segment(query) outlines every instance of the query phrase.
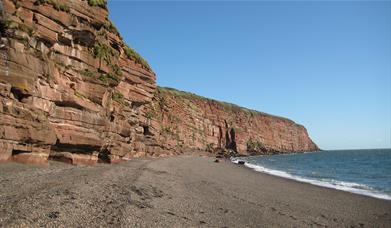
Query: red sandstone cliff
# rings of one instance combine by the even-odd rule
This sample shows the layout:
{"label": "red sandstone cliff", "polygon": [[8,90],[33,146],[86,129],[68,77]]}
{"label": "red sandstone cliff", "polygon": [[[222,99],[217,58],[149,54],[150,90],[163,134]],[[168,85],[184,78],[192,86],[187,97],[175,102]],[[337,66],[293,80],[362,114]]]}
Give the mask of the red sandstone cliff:
{"label": "red sandstone cliff", "polygon": [[205,98],[189,93],[167,88],[159,88],[153,100],[145,114],[147,121],[145,127],[148,131],[149,138],[155,141],[155,152],[160,148],[164,150],[177,151],[179,152],[187,149],[206,150],[213,152],[218,152],[222,150],[227,150],[236,151],[240,154],[246,155],[253,154],[264,154],[309,151],[317,151],[319,149],[309,137],[306,129],[301,125],[297,124],[290,120],[285,118],[273,116],[268,114],[246,109],[232,104],[217,101]]}
{"label": "red sandstone cliff", "polygon": [[98,161],[115,162],[128,158],[143,156],[158,156],[182,153],[187,149],[213,150],[220,149],[233,149],[243,154],[250,153],[264,153],[272,151],[305,151],[318,149],[308,136],[305,128],[288,120],[254,112],[177,92],[163,89],[156,90],[155,75],[143,58],[125,44],[113,24],[109,21],[105,1],[101,0],[3,0],[0,4],[1,15],[0,28],[0,161],[16,161],[38,163],[46,163],[49,158],[60,160],[76,164],[93,164]]}
{"label": "red sandstone cliff", "polygon": [[49,156],[74,163],[95,163],[99,157],[104,160],[114,162],[123,157],[143,156],[142,151],[138,151],[134,146],[136,135],[141,134],[139,126],[139,108],[151,101],[155,88],[155,76],[145,61],[136,53],[125,45],[115,28],[108,19],[108,14],[105,4],[95,6],[93,1],[76,0],[72,1],[62,0],[3,0],[2,4],[1,37],[0,106],[0,160],[14,160],[41,163],[45,163]]}

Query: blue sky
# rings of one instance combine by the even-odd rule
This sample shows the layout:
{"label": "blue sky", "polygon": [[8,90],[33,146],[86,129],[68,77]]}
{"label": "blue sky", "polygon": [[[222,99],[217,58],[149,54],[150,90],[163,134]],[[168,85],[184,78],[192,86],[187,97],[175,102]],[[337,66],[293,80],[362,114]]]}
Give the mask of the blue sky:
{"label": "blue sky", "polygon": [[253,109],[289,118],[305,126],[313,140],[323,149],[372,148],[391,148],[391,2],[326,1],[318,2],[206,2],[160,2],[116,1],[109,1],[110,17],[121,33],[126,42],[147,59],[157,75],[157,83],[162,86],[169,86],[219,100],[230,102]]}

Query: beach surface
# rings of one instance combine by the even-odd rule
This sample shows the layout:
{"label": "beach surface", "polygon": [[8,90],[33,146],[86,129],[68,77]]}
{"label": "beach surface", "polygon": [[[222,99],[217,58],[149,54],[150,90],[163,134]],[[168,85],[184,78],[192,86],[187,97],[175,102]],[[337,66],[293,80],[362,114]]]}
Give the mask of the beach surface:
{"label": "beach surface", "polygon": [[136,159],[116,165],[100,164],[93,166],[73,166],[52,161],[48,167],[41,167],[12,163],[0,164],[0,227],[40,226],[53,227],[174,227],[327,227],[391,227],[391,201],[382,200],[298,182],[257,172],[225,160],[215,163],[213,157],[181,156],[155,159]]}

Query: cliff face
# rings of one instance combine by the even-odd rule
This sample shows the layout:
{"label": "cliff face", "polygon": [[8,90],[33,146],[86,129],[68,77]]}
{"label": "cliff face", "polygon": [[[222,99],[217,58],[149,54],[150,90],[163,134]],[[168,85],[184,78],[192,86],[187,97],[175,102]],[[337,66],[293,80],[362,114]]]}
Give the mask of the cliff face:
{"label": "cliff face", "polygon": [[156,140],[156,144],[165,150],[180,151],[188,149],[205,150],[213,152],[226,151],[235,151],[242,155],[280,153],[306,151],[315,151],[319,149],[309,137],[305,128],[287,119],[239,107],[235,105],[216,101],[201,97],[193,94],[166,88],[159,88],[151,104],[148,112],[145,112],[150,124],[148,131],[150,138]]}
{"label": "cliff face", "polygon": [[98,161],[117,162],[123,159],[142,156],[158,156],[181,153],[187,149],[196,149],[213,151],[217,148],[235,150],[241,153],[265,153],[276,150],[281,151],[298,151],[317,150],[316,145],[309,139],[305,129],[291,121],[222,104],[195,96],[163,89],[156,90],[155,76],[145,60],[123,42],[121,37],[109,19],[105,0],[2,0],[0,4],[1,17],[0,26],[0,50],[1,54],[0,67],[0,161],[15,161],[35,163],[46,163],[49,158],[77,164],[93,164]]}
{"label": "cliff face", "polygon": [[135,52],[124,44],[121,37],[108,19],[108,13],[104,1],[62,0],[2,0],[1,36],[0,107],[0,160],[12,160],[39,163],[45,163],[49,157],[73,163],[94,163],[100,158],[105,161],[115,162],[124,157],[144,156],[143,152],[134,147],[136,136],[143,133],[139,123],[140,109],[152,99],[155,89],[155,76],[145,61]]}

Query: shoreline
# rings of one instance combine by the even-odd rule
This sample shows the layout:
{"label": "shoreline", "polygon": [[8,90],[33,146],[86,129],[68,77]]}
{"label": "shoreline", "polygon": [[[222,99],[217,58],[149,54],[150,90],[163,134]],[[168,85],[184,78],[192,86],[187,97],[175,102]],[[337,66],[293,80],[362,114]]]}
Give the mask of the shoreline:
{"label": "shoreline", "polygon": [[284,227],[288,226],[305,227],[321,226],[342,227],[350,226],[357,227],[391,227],[391,202],[338,190],[321,187],[259,172],[234,164],[230,160],[220,159],[219,163],[214,162],[215,158],[186,155],[176,157],[136,159],[116,165],[99,164],[95,166],[75,166],[51,161],[49,166],[44,168],[14,163],[0,164],[0,226],[109,226],[154,227],[159,226],[236,227],[240,226],[253,227],[265,226]]}
{"label": "shoreline", "polygon": [[324,181],[311,179],[304,177],[294,175],[280,170],[267,168],[259,165],[253,164],[243,160],[244,164],[238,164],[237,162],[241,161],[239,157],[235,157],[230,159],[231,162],[238,165],[242,165],[244,167],[254,171],[258,173],[261,173],[281,178],[295,181],[300,183],[304,183],[316,186],[350,193],[362,196],[365,196],[378,199],[387,201],[391,201],[391,196],[381,192],[375,192],[364,189],[360,189],[354,188],[348,185],[361,185],[363,184],[333,180],[337,183],[343,183],[339,185]]}

